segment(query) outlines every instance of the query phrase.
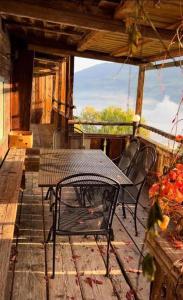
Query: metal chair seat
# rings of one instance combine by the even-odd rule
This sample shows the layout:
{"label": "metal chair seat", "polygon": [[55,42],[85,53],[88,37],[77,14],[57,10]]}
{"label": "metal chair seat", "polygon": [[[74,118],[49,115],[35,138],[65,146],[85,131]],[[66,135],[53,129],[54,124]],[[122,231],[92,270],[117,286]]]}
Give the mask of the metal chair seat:
{"label": "metal chair seat", "polygon": [[[56,230],[57,230],[58,234],[77,234],[89,234],[89,232],[96,232],[103,230],[104,230],[105,233],[106,224],[105,219],[103,213],[100,209],[101,208],[83,207],[76,207],[74,208],[66,206],[66,205],[61,207],[61,212],[57,226]],[[100,234],[102,234],[101,231]]]}

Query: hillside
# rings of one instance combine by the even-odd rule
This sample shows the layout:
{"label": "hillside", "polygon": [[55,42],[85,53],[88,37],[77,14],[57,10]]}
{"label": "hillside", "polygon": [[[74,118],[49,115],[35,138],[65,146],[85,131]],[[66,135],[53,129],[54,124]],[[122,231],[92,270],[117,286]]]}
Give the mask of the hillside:
{"label": "hillside", "polygon": [[[138,71],[138,67],[136,67],[111,63],[103,63],[75,73],[74,92],[74,101],[77,107],[77,112],[87,105],[92,105],[97,109],[101,109],[109,105],[116,105],[121,106],[126,109],[127,105],[128,95],[130,96],[130,106],[134,108],[135,102]],[[163,101],[165,96],[169,96],[171,101],[177,103],[180,98],[182,90],[182,76],[180,68],[170,68],[146,72],[146,76],[144,94],[144,108],[149,110],[153,108],[155,103]],[[129,72],[131,73],[130,78],[129,77]],[[153,98],[156,101],[152,101]]]}

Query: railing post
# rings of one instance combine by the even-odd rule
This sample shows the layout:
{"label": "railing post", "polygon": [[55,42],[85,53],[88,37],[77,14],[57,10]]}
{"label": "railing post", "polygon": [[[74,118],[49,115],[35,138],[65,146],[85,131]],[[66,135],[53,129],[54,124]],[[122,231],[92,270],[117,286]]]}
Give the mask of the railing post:
{"label": "railing post", "polygon": [[103,147],[103,152],[106,154],[107,141],[106,137],[104,140]]}

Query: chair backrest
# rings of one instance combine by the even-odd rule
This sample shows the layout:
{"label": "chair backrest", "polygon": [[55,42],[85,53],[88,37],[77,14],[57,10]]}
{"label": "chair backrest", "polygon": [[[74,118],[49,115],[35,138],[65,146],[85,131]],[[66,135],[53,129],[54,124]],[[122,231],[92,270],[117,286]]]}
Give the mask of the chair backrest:
{"label": "chair backrest", "polygon": [[129,172],[129,170],[133,161],[139,150],[140,144],[139,140],[135,138],[134,137],[126,147],[121,156],[120,160],[118,164],[118,166],[127,176]]}
{"label": "chair backrest", "polygon": [[156,161],[156,149],[153,147],[149,146],[145,146],[139,151],[135,159],[135,161],[131,167],[129,172],[128,177],[133,183],[133,184],[137,185],[138,189],[142,188],[141,187],[144,183],[146,179],[147,175],[154,165]]}
{"label": "chair backrest", "polygon": [[[85,223],[92,221],[90,219],[96,219],[97,223],[100,222],[102,228],[104,228],[107,230],[111,228],[113,217],[115,210],[117,202],[120,186],[117,182],[107,177],[96,174],[84,173],[86,174],[77,174],[66,178],[61,181],[57,184],[56,191],[56,198],[55,207],[56,211],[62,209],[62,201],[66,206],[67,204],[64,200],[64,190],[71,188],[74,190],[79,190],[83,201],[78,201],[77,205],[71,205],[70,202],[68,206],[73,208],[78,208],[78,203],[81,208],[87,209],[89,214],[89,218],[83,219],[83,226],[89,225]],[[99,227],[99,224],[96,224],[96,231]],[[94,228],[91,229],[94,230]]]}
{"label": "chair backrest", "polygon": [[75,133],[76,131],[77,133],[74,137],[74,133],[72,136],[71,133],[67,130],[63,130],[65,129],[59,128],[55,129],[53,133],[53,149],[62,149],[66,148],[75,149],[83,149],[84,147],[84,133],[79,128],[75,128],[74,126]]}

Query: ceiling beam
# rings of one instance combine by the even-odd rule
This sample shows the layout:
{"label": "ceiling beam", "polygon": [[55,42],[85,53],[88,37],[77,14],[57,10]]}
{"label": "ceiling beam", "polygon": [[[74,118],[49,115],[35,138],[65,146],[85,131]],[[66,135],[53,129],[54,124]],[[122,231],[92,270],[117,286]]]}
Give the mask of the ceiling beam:
{"label": "ceiling beam", "polygon": [[[19,0],[17,5],[17,0],[0,0],[0,13],[10,15],[21,17],[30,18],[35,20],[39,20],[59,24],[74,26],[87,29],[98,31],[118,33],[126,34],[126,30],[125,23],[121,21],[110,19],[104,16],[96,16],[94,15],[81,13],[80,11],[66,10],[62,9],[54,8],[54,4],[50,7],[46,7],[46,3],[42,6],[35,4],[26,3],[21,0]],[[141,33],[143,37],[159,39],[154,31],[151,27],[141,25]],[[167,40],[170,41],[174,32],[174,31],[163,29],[158,29],[159,34],[163,40]]]}
{"label": "ceiling beam", "polygon": [[79,52],[79,51],[67,48],[55,47],[51,47],[47,45],[43,45],[43,43],[40,44],[42,45],[34,44],[29,44],[28,47],[29,50],[34,50],[32,51],[43,53],[59,56],[76,56],[86,58],[96,59],[105,61],[109,61],[119,63],[123,63],[135,65],[138,65],[142,63],[142,61],[134,58],[128,58],[124,57],[124,58],[113,57],[108,54],[94,52],[92,51]]}
{"label": "ceiling beam", "polygon": [[[171,48],[168,52],[166,51],[162,52],[158,55],[148,56],[150,57],[145,57],[145,62],[153,62],[161,60],[173,59],[171,58],[175,57],[179,57],[183,56],[183,49],[181,48],[179,49],[171,50]],[[143,58],[142,60],[144,60]]]}
{"label": "ceiling beam", "polygon": [[105,34],[105,33],[98,31],[93,32],[93,31],[91,32],[84,37],[78,45],[77,50],[79,51],[83,51],[87,49],[94,43],[102,38]]}
{"label": "ceiling beam", "polygon": [[81,38],[82,36],[82,34],[78,32],[73,32],[70,30],[65,30],[67,29],[61,30],[57,30],[44,27],[40,27],[32,25],[28,25],[23,23],[19,23],[11,21],[5,20],[4,22],[6,27],[14,30],[16,29],[20,29],[20,28],[24,29],[37,31],[49,33],[54,34],[70,36],[76,36],[77,38]]}
{"label": "ceiling beam", "polygon": [[145,66],[146,72],[147,70],[151,70],[162,69],[172,67],[182,67],[183,63],[183,60],[179,59],[181,60],[170,61],[172,62],[166,62],[158,64],[152,64]]}

